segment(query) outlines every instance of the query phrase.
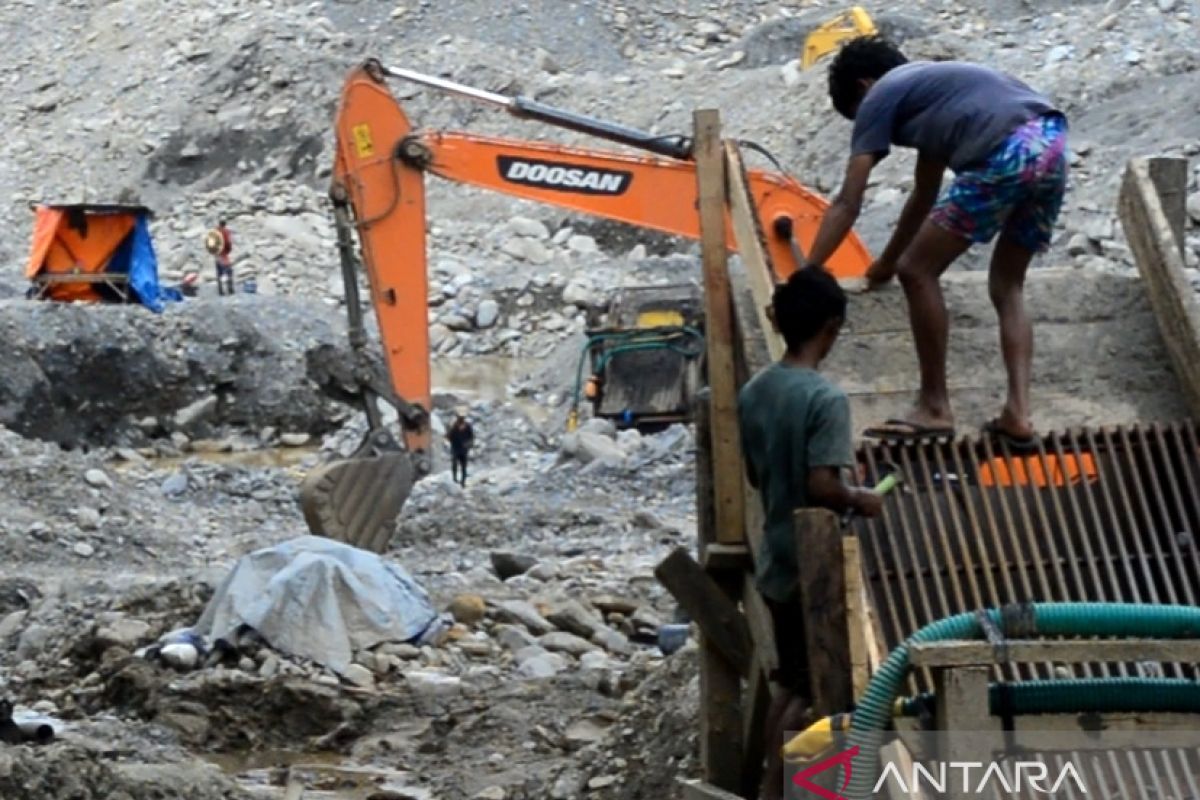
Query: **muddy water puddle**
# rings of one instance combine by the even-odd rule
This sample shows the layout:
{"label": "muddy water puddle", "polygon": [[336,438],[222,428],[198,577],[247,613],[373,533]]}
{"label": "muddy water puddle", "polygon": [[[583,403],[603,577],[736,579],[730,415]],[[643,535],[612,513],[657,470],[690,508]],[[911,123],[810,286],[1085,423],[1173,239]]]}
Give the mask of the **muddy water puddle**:
{"label": "muddy water puddle", "polygon": [[507,402],[519,409],[537,424],[545,423],[549,416],[547,410],[541,405],[527,398],[511,397],[508,391],[509,384],[524,377],[533,365],[523,360],[492,356],[485,356],[451,361],[443,360],[430,363],[433,391],[458,395],[468,400]]}
{"label": "muddy water puddle", "polygon": [[259,797],[289,800],[363,800],[390,790],[402,796],[416,798],[424,796],[427,791],[415,784],[409,773],[361,766],[346,761],[344,757],[334,753],[282,751],[277,750],[258,753],[206,754],[204,758],[218,767],[247,791]]}
{"label": "muddy water puddle", "polygon": [[175,470],[191,461],[226,466],[257,468],[275,468],[286,470],[295,468],[302,464],[306,459],[319,453],[319,448],[314,444],[296,447],[273,447],[253,449],[235,450],[202,447],[177,456],[144,456],[144,462],[117,462],[117,468],[128,468],[139,465],[150,466],[157,470]]}

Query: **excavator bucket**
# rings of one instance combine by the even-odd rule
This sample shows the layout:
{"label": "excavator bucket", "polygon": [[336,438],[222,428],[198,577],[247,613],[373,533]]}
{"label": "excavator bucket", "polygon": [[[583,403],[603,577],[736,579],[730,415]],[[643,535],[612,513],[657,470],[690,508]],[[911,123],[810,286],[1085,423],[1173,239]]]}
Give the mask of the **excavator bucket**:
{"label": "excavator bucket", "polygon": [[386,431],[376,431],[368,436],[361,447],[352,456],[323,464],[308,474],[301,486],[300,499],[305,520],[312,533],[345,542],[355,547],[377,553],[385,551],[394,531],[395,523],[416,479],[416,471],[409,453],[398,446]]}
{"label": "excavator bucket", "polygon": [[870,15],[860,6],[854,6],[849,10],[840,14],[812,31],[806,39],[801,54],[801,67],[806,71],[826,55],[837,50],[842,44],[854,38],[876,34],[878,31]]}

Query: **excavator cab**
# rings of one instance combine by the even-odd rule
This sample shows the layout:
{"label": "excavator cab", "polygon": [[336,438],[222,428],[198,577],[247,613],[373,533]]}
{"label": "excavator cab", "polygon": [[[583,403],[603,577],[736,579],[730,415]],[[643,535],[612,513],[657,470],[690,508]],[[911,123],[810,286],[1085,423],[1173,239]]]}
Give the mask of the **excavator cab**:
{"label": "excavator cab", "polygon": [[[586,343],[581,354],[570,426],[574,427],[581,393],[591,404],[593,415],[611,420],[619,429],[632,428],[651,433],[673,423],[690,421],[694,395],[700,386],[704,354],[703,301],[700,289],[694,282],[661,286],[627,287],[620,289],[609,306],[606,326],[588,330]],[[579,378],[586,368],[589,376],[584,383]]]}

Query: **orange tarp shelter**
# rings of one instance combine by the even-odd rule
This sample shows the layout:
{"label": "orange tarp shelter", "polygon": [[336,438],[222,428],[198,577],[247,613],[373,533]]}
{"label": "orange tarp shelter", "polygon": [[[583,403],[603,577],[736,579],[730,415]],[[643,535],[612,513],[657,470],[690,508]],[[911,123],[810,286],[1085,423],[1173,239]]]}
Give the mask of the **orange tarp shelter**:
{"label": "orange tarp shelter", "polygon": [[150,215],[150,211],[141,206],[96,205],[37,206],[30,256],[25,268],[25,276],[33,282],[41,275],[56,276],[55,281],[47,286],[45,296],[58,301],[99,301],[104,299],[100,283],[94,277],[76,282],[65,281],[61,276],[72,275],[103,276],[117,250],[133,232],[139,220]]}

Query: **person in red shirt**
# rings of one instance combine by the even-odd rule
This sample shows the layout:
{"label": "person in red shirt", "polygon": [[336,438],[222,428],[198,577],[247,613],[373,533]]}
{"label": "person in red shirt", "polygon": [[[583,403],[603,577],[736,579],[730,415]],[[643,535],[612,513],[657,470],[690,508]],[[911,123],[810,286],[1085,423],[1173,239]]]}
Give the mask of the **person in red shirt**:
{"label": "person in red shirt", "polygon": [[231,254],[232,248],[232,236],[225,219],[221,219],[218,224],[217,230],[222,236],[222,245],[216,256],[217,287],[219,295],[234,294],[234,286]]}

